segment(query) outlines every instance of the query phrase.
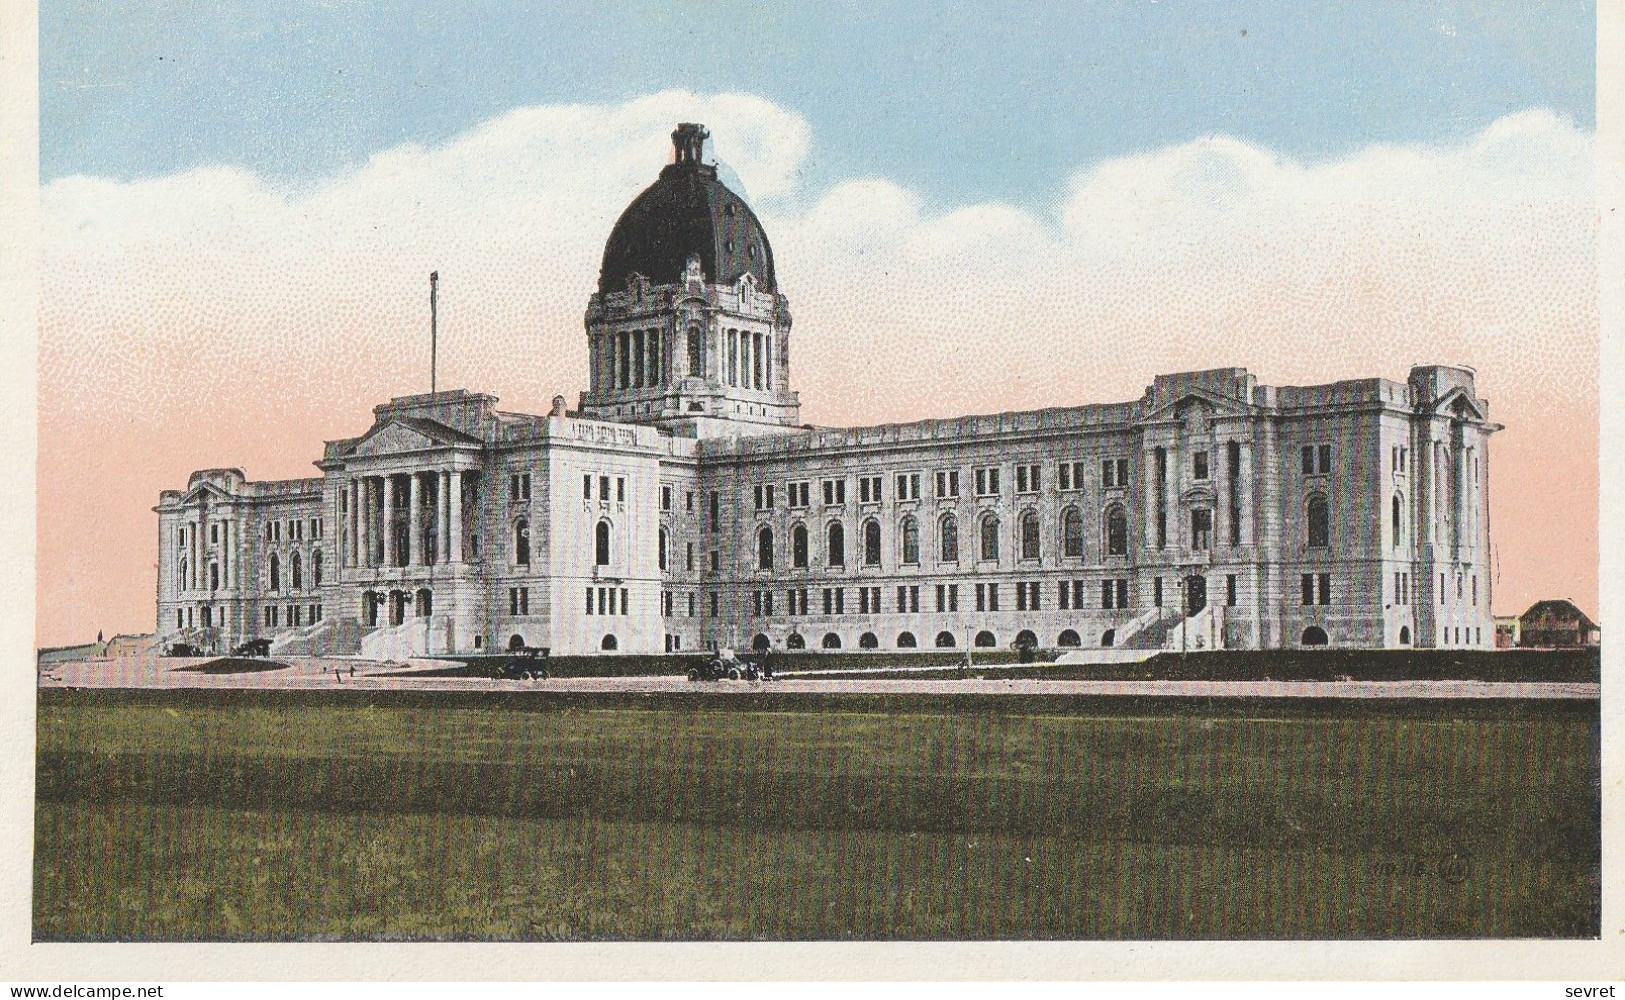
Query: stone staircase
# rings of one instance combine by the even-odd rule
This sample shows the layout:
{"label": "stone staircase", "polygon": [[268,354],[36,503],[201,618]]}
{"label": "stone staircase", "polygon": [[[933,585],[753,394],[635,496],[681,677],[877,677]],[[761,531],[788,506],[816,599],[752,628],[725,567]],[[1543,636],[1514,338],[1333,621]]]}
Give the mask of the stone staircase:
{"label": "stone staircase", "polygon": [[1223,609],[1213,605],[1209,605],[1196,614],[1183,619],[1183,625],[1177,617],[1170,623],[1162,649],[1185,652],[1192,651],[1223,649]]}
{"label": "stone staircase", "polygon": [[355,655],[361,651],[362,637],[359,623],[353,618],[337,618],[325,620],[281,634],[273,639],[270,649],[271,656],[297,656],[318,657]]}
{"label": "stone staircase", "polygon": [[402,660],[415,656],[429,653],[430,622],[425,618],[412,618],[397,626],[380,627],[360,636],[359,654],[363,659],[382,660]]}
{"label": "stone staircase", "polygon": [[1163,648],[1169,629],[1179,621],[1179,615],[1164,608],[1155,608],[1137,617],[1121,630],[1114,645],[1119,648],[1135,650],[1159,650]]}

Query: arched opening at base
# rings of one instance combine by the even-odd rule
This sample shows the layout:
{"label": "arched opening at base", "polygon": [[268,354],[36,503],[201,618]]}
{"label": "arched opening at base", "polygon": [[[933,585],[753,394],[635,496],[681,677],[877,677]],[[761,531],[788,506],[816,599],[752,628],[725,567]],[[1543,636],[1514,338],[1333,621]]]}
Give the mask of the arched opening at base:
{"label": "arched opening at base", "polygon": [[983,630],[976,634],[974,641],[975,648],[994,648],[997,644],[996,636],[991,631]]}
{"label": "arched opening at base", "polygon": [[896,643],[897,648],[906,648],[910,649],[917,648],[917,638],[910,632],[905,631],[899,634]]}
{"label": "arched opening at base", "polygon": [[1033,631],[1024,629],[1018,633],[1014,643],[1018,649],[1036,649],[1039,645],[1037,636]]}
{"label": "arched opening at base", "polygon": [[606,634],[601,641],[601,650],[606,651],[614,651],[618,649],[618,640],[616,636],[612,634]]}
{"label": "arched opening at base", "polygon": [[1107,629],[1102,635],[1100,645],[1104,648],[1113,646],[1115,641],[1115,629]]}
{"label": "arched opening at base", "polygon": [[522,635],[516,633],[511,636],[507,643],[507,649],[510,651],[518,651],[523,649],[526,644]]}
{"label": "arched opening at base", "polygon": [[1070,628],[1060,633],[1057,640],[1057,645],[1064,648],[1077,648],[1081,647],[1081,639],[1078,633]]}
{"label": "arched opening at base", "polygon": [[752,640],[752,649],[758,652],[762,652],[770,649],[771,645],[770,639],[765,634],[757,633]]}
{"label": "arched opening at base", "polygon": [[1411,644],[1411,633],[1408,626],[1402,626],[1399,633],[1399,640],[1400,644],[1405,645]]}
{"label": "arched opening at base", "polygon": [[873,632],[866,632],[860,635],[859,644],[859,649],[878,649],[879,645],[878,638]]}
{"label": "arched opening at base", "polygon": [[842,643],[839,635],[832,632],[825,634],[821,641],[821,645],[823,649],[838,649],[842,648]]}
{"label": "arched opening at base", "polygon": [[938,633],[935,639],[935,646],[938,648],[954,648],[956,644],[955,636],[950,631],[943,631]]}
{"label": "arched opening at base", "polygon": [[785,645],[787,650],[804,650],[806,647],[805,638],[798,633],[792,633],[787,637]]}
{"label": "arched opening at base", "polygon": [[1301,638],[1301,644],[1305,646],[1327,646],[1329,642],[1328,634],[1324,629],[1318,626],[1310,626],[1303,631]]}

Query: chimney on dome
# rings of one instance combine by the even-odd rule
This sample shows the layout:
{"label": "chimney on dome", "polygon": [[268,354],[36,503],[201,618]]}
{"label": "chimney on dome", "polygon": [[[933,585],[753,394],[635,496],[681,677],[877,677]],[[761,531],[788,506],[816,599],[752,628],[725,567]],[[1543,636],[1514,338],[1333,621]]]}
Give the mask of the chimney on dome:
{"label": "chimney on dome", "polygon": [[702,124],[690,123],[680,123],[673,133],[672,137],[677,164],[700,164],[704,141],[709,137],[709,133]]}

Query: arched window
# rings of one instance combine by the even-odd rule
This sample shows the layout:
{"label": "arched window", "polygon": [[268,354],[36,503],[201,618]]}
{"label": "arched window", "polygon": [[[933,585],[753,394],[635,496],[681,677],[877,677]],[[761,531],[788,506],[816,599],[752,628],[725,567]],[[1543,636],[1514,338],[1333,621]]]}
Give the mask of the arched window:
{"label": "arched window", "polygon": [[979,648],[995,648],[997,644],[996,636],[991,631],[983,630],[977,633],[974,640],[974,645]]}
{"label": "arched window", "polygon": [[866,566],[878,566],[881,561],[881,529],[878,520],[870,519],[863,524],[863,561]]}
{"label": "arched window", "polygon": [[1026,560],[1038,560],[1041,555],[1040,532],[1040,524],[1038,515],[1035,511],[1029,510],[1024,513],[1021,519],[1021,559]]}
{"label": "arched window", "polygon": [[771,648],[771,642],[768,636],[764,634],[758,633],[752,638],[752,649],[758,652],[765,652]]}
{"label": "arched window", "polygon": [[1402,503],[1400,495],[1395,493],[1391,501],[1391,516],[1393,543],[1396,548],[1403,544],[1403,532]]}
{"label": "arched window", "polygon": [[863,632],[859,638],[859,649],[878,649],[878,638],[873,632]]}
{"label": "arched window", "polygon": [[772,569],[774,565],[774,542],[772,528],[764,526],[759,531],[757,537],[757,554],[758,568],[765,570]]}
{"label": "arched window", "polygon": [[658,568],[663,571],[668,568],[669,536],[667,528],[663,526],[659,529],[658,538]]}
{"label": "arched window", "polygon": [[1129,546],[1128,537],[1128,522],[1126,512],[1122,506],[1115,504],[1108,508],[1106,515],[1106,546],[1108,555],[1127,555]]}
{"label": "arched window", "polygon": [[831,522],[827,529],[827,565],[833,567],[844,566],[844,526],[838,522]]}
{"label": "arched window", "polygon": [[902,551],[901,563],[910,565],[919,564],[919,533],[917,520],[912,515],[904,518],[901,525]]}
{"label": "arched window", "polygon": [[602,639],[600,645],[602,651],[616,651],[618,648],[618,638],[613,634],[605,634]]}
{"label": "arched window", "polygon": [[362,593],[362,624],[369,627],[376,626],[378,615],[377,594],[368,590]]}
{"label": "arched window", "polygon": [[808,568],[808,530],[804,524],[797,523],[792,528],[792,562],[794,568]]}
{"label": "arched window", "polygon": [[785,645],[787,650],[804,650],[806,645],[804,637],[798,633],[792,633],[786,637]]}
{"label": "arched window", "polygon": [[1057,640],[1057,645],[1064,648],[1077,648],[1081,646],[1081,639],[1078,633],[1070,628],[1061,632]]}
{"label": "arched window", "polygon": [[1081,511],[1075,507],[1069,507],[1062,514],[1062,525],[1063,553],[1066,557],[1078,558],[1083,556],[1083,524]]}
{"label": "arched window", "polygon": [[941,562],[957,562],[959,558],[959,537],[956,518],[950,514],[943,517],[940,523],[940,532],[939,557]]}
{"label": "arched window", "polygon": [[525,641],[522,635],[516,633],[510,636],[507,645],[508,651],[519,651],[525,648]]}
{"label": "arched window", "polygon": [[917,640],[913,633],[905,631],[898,635],[896,643],[897,648],[905,648],[910,649],[917,648]]}
{"label": "arched window", "polygon": [[1329,644],[1329,637],[1325,630],[1318,626],[1310,626],[1304,630],[1301,639],[1301,644],[1305,646],[1325,646]]}
{"label": "arched window", "polygon": [[689,328],[687,332],[688,374],[695,377],[703,378],[705,374],[703,363],[702,334],[699,327],[695,326]]}
{"label": "arched window", "polygon": [[935,646],[938,648],[954,648],[956,644],[955,636],[950,632],[945,630],[938,633],[935,638]]}
{"label": "arched window", "polygon": [[1307,504],[1307,543],[1310,548],[1329,548],[1329,508],[1326,498],[1318,494],[1310,497]]}
{"label": "arched window", "polygon": [[424,618],[431,617],[433,613],[433,596],[432,591],[426,588],[421,588],[416,593],[416,616]]}
{"label": "arched window", "polygon": [[596,524],[595,539],[595,563],[599,566],[609,566],[611,559],[611,526],[608,520],[601,520]]}
{"label": "arched window", "polygon": [[320,587],[323,583],[323,565],[324,563],[322,551],[319,549],[313,552],[312,559],[312,575],[313,579],[312,583],[314,587]]}
{"label": "arched window", "polygon": [[980,558],[984,561],[997,561],[999,557],[999,529],[1000,525],[998,517],[990,513],[984,516],[980,524]]}
{"label": "arched window", "polygon": [[1113,647],[1115,640],[1115,629],[1108,629],[1102,634],[1101,643],[1101,647]]}
{"label": "arched window", "polygon": [[1039,645],[1037,635],[1030,630],[1022,629],[1018,634],[1015,640],[1015,646],[1019,649],[1036,649]]}
{"label": "arched window", "polygon": [[517,565],[529,565],[531,560],[530,545],[530,533],[528,520],[522,518],[515,522],[513,530],[513,546],[514,560]]}
{"label": "arched window", "polygon": [[825,634],[821,642],[822,649],[838,649],[842,648],[842,643],[838,634],[831,632]]}
{"label": "arched window", "polygon": [[1403,645],[1409,645],[1411,642],[1411,636],[1409,626],[1402,626],[1399,635],[1399,642]]}
{"label": "arched window", "polygon": [[280,558],[277,553],[272,552],[269,564],[269,588],[271,592],[280,592],[281,586]]}
{"label": "arched window", "polygon": [[302,557],[300,553],[294,552],[291,559],[291,570],[292,590],[298,590],[303,589]]}

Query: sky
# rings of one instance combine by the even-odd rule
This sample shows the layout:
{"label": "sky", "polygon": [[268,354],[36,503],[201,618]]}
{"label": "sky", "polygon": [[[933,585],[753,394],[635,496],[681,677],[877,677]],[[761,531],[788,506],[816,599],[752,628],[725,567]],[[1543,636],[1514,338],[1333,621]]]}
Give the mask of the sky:
{"label": "sky", "polygon": [[811,422],[846,424],[1135,398],[1158,372],[1241,364],[1274,385],[1405,374],[1412,362],[1470,363],[1503,431],[1491,455],[1498,614],[1556,595],[1597,609],[1597,319],[1592,178],[1594,12],[1588,4],[1177,4],[1146,1],[1046,10],[1030,5],[824,5],[807,14],[754,4],[502,5],[43,3],[40,34],[43,267],[40,313],[40,643],[152,628],[157,494],[203,466],[241,466],[253,477],[313,476],[321,440],[363,433],[375,402],[422,388],[425,274],[441,270],[442,383],[498,393],[506,408],[538,410],[586,384],[582,315],[612,221],[666,160],[675,121],[703,120],[765,222],[796,321],[792,376]]}

